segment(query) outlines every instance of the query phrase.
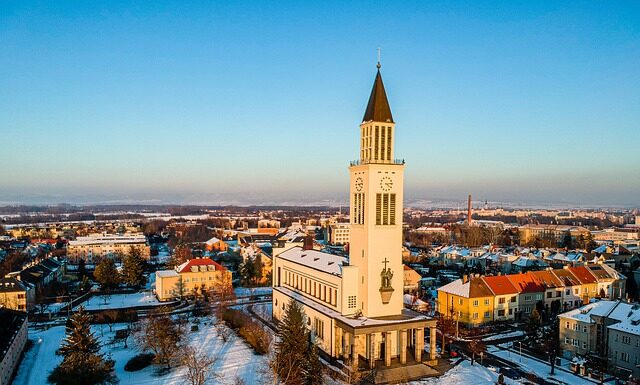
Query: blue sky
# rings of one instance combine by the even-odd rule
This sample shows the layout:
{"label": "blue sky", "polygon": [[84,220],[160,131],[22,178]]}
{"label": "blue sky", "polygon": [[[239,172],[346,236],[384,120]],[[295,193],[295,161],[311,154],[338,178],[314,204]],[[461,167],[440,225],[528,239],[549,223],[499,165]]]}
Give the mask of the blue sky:
{"label": "blue sky", "polygon": [[125,2],[3,1],[0,7],[0,153],[0,202],[135,200],[173,202],[296,202],[346,199],[348,188],[348,161],[358,156],[357,132],[375,74],[376,47],[382,47],[383,76],[397,127],[396,154],[407,161],[405,192],[410,199],[464,199],[467,193],[492,201],[640,205],[640,2],[334,2]]}

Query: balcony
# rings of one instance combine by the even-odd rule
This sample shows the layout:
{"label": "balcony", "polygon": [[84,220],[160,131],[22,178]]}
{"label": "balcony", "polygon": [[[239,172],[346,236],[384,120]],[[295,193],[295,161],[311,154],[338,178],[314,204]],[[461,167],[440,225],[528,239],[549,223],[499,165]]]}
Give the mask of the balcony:
{"label": "balcony", "polygon": [[369,164],[387,164],[404,165],[406,160],[402,159],[395,159],[393,160],[354,160],[350,162],[350,166],[357,166]]}

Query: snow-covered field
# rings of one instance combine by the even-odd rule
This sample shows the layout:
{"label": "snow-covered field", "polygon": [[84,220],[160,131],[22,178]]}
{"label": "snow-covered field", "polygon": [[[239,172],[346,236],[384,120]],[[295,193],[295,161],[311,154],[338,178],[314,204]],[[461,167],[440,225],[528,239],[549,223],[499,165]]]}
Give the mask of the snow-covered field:
{"label": "snow-covered field", "polygon": [[166,304],[159,302],[153,294],[149,292],[138,292],[140,293],[124,294],[117,294],[110,296],[92,296],[89,300],[74,308],[76,311],[80,306],[84,306],[86,310],[101,310],[123,308],[130,308],[140,306],[160,306]]}
{"label": "snow-covered field", "polygon": [[[205,325],[201,322],[199,332],[187,332],[186,338],[193,347],[201,349],[217,359],[214,365],[213,371],[222,377],[210,383],[223,384],[231,384],[236,377],[242,378],[247,385],[258,383],[259,371],[267,357],[256,355],[253,351],[241,338],[232,333],[231,339],[225,342],[217,336],[213,326]],[[29,329],[29,336],[34,342],[34,346],[25,356],[21,364],[13,385],[44,385],[49,372],[61,361],[61,357],[54,355],[65,335],[65,326],[57,326],[46,330]],[[184,383],[184,368],[173,369],[170,373],[162,376],[157,375],[153,366],[148,367],[140,371],[134,372],[124,371],[124,366],[129,359],[139,352],[131,347],[134,343],[129,339],[129,349],[125,349],[119,346],[115,347],[104,346],[102,350],[115,360],[115,369],[121,385],[142,385],[146,384],[165,385],[178,385]],[[107,326],[94,325],[93,329],[94,333],[104,343],[108,342],[116,332],[110,333]],[[112,330],[126,328],[121,324],[116,324]]]}

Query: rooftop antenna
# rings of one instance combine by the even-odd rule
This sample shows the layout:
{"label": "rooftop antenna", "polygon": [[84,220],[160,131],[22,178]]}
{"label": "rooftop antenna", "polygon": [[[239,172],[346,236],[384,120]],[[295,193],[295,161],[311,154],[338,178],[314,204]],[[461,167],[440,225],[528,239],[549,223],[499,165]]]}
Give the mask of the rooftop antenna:
{"label": "rooftop antenna", "polygon": [[377,49],[377,55],[378,59],[376,67],[379,69],[381,68],[381,49],[379,46]]}

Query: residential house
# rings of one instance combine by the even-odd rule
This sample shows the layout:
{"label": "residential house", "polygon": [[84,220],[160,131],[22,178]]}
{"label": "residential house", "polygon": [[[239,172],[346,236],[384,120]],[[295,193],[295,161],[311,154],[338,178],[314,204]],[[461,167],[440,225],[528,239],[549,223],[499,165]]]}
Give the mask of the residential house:
{"label": "residential house", "polygon": [[530,316],[534,309],[539,308],[541,311],[544,307],[544,303],[545,287],[541,283],[537,281],[533,274],[512,274],[506,276],[518,291],[518,314],[515,319],[521,319]]}
{"label": "residential house", "polygon": [[33,301],[28,302],[27,293],[27,287],[21,282],[14,277],[5,277],[0,279],[0,306],[10,309],[26,312],[29,308],[28,305],[32,305]]}
{"label": "residential house", "polygon": [[580,282],[568,268],[570,266],[566,266],[562,269],[556,269],[552,271],[559,280],[561,280],[564,286],[564,292],[562,298],[562,305],[563,303],[562,311],[566,311],[573,308],[578,307],[582,304],[582,299],[581,294],[582,286]]}
{"label": "residential house", "polygon": [[493,321],[494,307],[494,294],[481,277],[468,277],[466,276],[461,279],[456,280],[443,286],[438,289],[438,311],[448,317],[452,317],[462,323],[470,326],[474,326]]}
{"label": "residential house", "polygon": [[539,283],[545,287],[544,302],[544,309],[553,313],[561,312],[562,306],[562,297],[564,290],[564,285],[561,280],[558,279],[552,271],[548,270],[541,271],[529,272]]}
{"label": "residential house", "polygon": [[506,276],[502,275],[492,276],[482,277],[482,279],[494,295],[494,300],[493,319],[496,321],[501,321],[514,320],[518,311],[518,301],[519,291]]}
{"label": "residential house", "polygon": [[159,301],[167,301],[181,298],[185,296],[192,296],[199,292],[223,292],[231,289],[231,272],[216,262],[208,258],[196,258],[188,261],[178,266],[173,270],[161,270],[156,272],[156,295]]}
{"label": "residential house", "polygon": [[213,237],[205,242],[205,247],[206,251],[213,252],[223,252],[227,251],[229,247],[227,243],[226,242],[215,237]]}
{"label": "residential house", "polygon": [[403,265],[403,273],[404,291],[405,293],[409,292],[418,291],[419,285],[422,276],[410,267],[406,265]]}

